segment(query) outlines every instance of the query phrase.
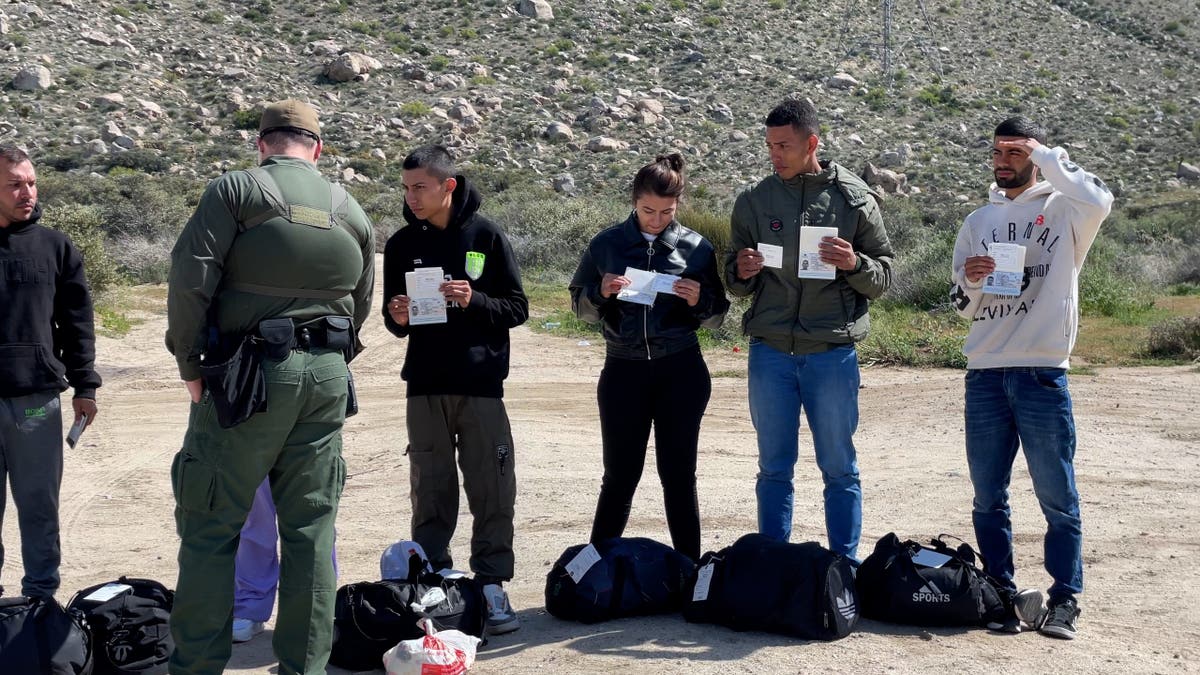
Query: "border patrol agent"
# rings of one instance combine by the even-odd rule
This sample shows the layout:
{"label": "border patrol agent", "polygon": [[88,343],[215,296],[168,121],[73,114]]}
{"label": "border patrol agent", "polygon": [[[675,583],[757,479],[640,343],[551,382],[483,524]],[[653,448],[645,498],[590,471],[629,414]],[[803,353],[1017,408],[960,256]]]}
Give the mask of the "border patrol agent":
{"label": "border patrol agent", "polygon": [[231,653],[234,563],[240,533],[258,486],[268,477],[277,513],[282,552],[278,618],[273,642],[281,675],[324,673],[331,648],[335,575],[331,560],[335,519],[345,477],[341,431],[354,392],[346,361],[360,349],[355,334],[369,314],[374,277],[374,239],[370,222],[351,195],[322,178],[315,165],[322,148],[316,111],[297,100],[269,104],[261,116],[258,144],[260,167],[228,173],[211,182],[173,249],[168,298],[167,348],[174,354],[192,400],[188,430],[171,469],[179,537],[179,576],[170,629],[175,645],[168,667],[172,674],[202,675],[221,673]]}

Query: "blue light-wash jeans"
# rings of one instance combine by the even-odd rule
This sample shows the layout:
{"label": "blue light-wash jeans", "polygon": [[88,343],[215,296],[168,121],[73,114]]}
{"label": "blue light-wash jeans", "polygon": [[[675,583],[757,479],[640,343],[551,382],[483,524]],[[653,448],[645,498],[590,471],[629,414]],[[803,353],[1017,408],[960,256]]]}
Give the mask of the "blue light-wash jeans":
{"label": "blue light-wash jeans", "polygon": [[776,540],[787,541],[790,537],[793,512],[793,474],[798,455],[798,439],[801,409],[805,413],[813,438],[816,460],[824,481],[825,524],[831,550],[855,560],[861,531],[862,496],[853,438],[858,422],[858,391],[860,380],[856,350],[853,345],[842,345],[821,353],[791,355],[752,339],[749,360],[749,405],[758,440],[759,468],[756,487],[759,532]]}
{"label": "blue light-wash jeans", "polygon": [[1067,598],[1082,592],[1082,537],[1079,499],[1075,483],[1073,460],[1077,444],[1066,371],[1061,368],[1022,368],[969,369],[965,378],[965,419],[967,460],[974,489],[973,522],[976,536],[989,573],[1011,588],[1016,589],[1009,491],[1012,467],[1019,446],[1023,449],[1034,490],[1048,525],[1044,541],[1044,566],[1054,581],[1048,592],[1052,601]]}

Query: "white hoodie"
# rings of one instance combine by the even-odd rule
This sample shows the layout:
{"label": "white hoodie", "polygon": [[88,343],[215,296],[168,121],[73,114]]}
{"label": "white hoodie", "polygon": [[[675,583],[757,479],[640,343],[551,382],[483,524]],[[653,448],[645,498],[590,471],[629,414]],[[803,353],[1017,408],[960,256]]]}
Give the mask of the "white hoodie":
{"label": "white hoodie", "polygon": [[[952,306],[959,314],[973,320],[964,348],[969,369],[1016,367],[1067,368],[1078,330],[1078,274],[1104,218],[1110,213],[1113,196],[1101,180],[1071,162],[1064,148],[1039,146],[1030,157],[1045,178],[1010,201],[996,184],[991,185],[989,203],[968,215],[958,235],[953,258]],[[987,255],[990,242],[1014,242],[1025,246],[1025,280],[1021,295],[1014,297],[983,293],[984,278],[973,283],[966,280],[964,267],[967,256]]]}

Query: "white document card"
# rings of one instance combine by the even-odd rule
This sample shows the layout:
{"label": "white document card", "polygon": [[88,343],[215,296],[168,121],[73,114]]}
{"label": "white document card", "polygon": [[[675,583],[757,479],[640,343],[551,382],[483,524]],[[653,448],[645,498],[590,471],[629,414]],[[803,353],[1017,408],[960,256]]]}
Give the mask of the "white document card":
{"label": "white document card", "polygon": [[98,602],[105,602],[119,596],[124,593],[132,591],[132,587],[126,584],[113,582],[115,583],[109,583],[97,589],[82,599],[87,601]]}
{"label": "white document card", "polygon": [[912,561],[918,565],[930,568],[939,568],[951,559],[950,556],[931,550],[923,548],[912,556]]}
{"label": "white document card", "polygon": [[618,292],[617,299],[644,305],[652,305],[658,293],[674,294],[673,284],[681,278],[673,275],[627,267],[623,275],[631,281],[630,285]]}
{"label": "white document card", "polygon": [[707,600],[714,569],[714,564],[710,562],[698,571],[696,584],[694,588],[692,601],[696,602]]}
{"label": "white document card", "polygon": [[444,280],[442,268],[438,267],[416,268],[405,274],[407,293],[410,299],[409,312],[409,325],[421,325],[447,323],[445,296],[438,290]]}
{"label": "white document card", "polygon": [[778,269],[783,267],[783,247],[778,245],[758,243],[757,248],[758,252],[762,254],[764,267]]}
{"label": "white document card", "polygon": [[798,277],[814,279],[834,279],[836,274],[836,266],[821,261],[819,245],[824,237],[835,237],[839,234],[837,228],[827,227],[805,226],[800,229],[800,247],[798,264]]}
{"label": "white document card", "polygon": [[566,570],[574,582],[578,584],[592,567],[602,559],[592,544],[587,544],[566,566]]}
{"label": "white document card", "polygon": [[1026,249],[1023,245],[1007,243],[991,243],[988,248],[988,254],[995,262],[995,270],[985,278],[984,292],[1004,296],[1020,296],[1024,279],[1024,262]]}

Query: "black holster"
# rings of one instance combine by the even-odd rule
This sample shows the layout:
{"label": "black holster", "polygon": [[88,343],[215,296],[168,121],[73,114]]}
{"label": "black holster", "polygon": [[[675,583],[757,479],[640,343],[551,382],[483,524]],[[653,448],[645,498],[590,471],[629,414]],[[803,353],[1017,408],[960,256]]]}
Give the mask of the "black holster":
{"label": "black holster", "polygon": [[267,387],[262,365],[264,354],[260,339],[252,335],[247,335],[221,358],[209,352],[200,367],[203,381],[213,401],[219,424],[222,428],[232,428],[249,419],[254,413],[267,411]]}

